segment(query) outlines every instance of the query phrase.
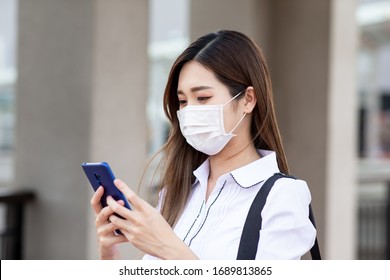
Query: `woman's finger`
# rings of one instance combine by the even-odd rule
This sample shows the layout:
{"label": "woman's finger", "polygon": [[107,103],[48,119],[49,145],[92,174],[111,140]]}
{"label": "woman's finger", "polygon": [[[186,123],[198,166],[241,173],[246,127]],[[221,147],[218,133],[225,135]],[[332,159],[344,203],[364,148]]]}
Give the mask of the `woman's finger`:
{"label": "woman's finger", "polygon": [[96,225],[98,226],[107,222],[109,217],[113,212],[111,208],[112,207],[106,206],[108,207],[104,207],[96,216]]}
{"label": "woman's finger", "polygon": [[[111,215],[114,213],[111,207],[109,206],[105,206],[96,216],[96,226],[107,222],[110,215]],[[124,203],[124,202],[121,200],[116,202],[123,207]]]}
{"label": "woman's finger", "polygon": [[103,246],[110,246],[119,243],[127,242],[128,241],[126,237],[122,234],[116,234],[114,231],[118,229],[118,227],[111,223],[107,223],[107,224],[99,228],[97,232],[97,235],[99,243]]}
{"label": "woman's finger", "polygon": [[122,192],[135,209],[140,210],[144,205],[144,201],[133,191],[121,180],[120,179],[116,179],[115,178],[114,183],[118,189]]}
{"label": "woman's finger", "polygon": [[115,230],[117,229],[117,226],[113,224],[107,219],[105,223],[100,225],[97,229],[97,232],[98,236],[108,235],[111,234],[113,235]]}
{"label": "woman's finger", "polygon": [[122,201],[115,201],[110,195],[107,199],[107,203],[111,210],[111,214],[114,213],[115,213],[121,216],[126,219],[132,220],[132,210],[130,210],[123,206],[123,200],[121,204],[120,202]]}
{"label": "woman's finger", "polygon": [[101,202],[100,202],[104,192],[104,188],[101,186],[99,186],[99,187],[95,192],[93,196],[92,195],[91,203],[93,210],[96,215],[99,214],[102,209],[102,207]]}
{"label": "woman's finger", "polygon": [[120,229],[123,233],[123,231],[127,231],[127,230],[129,226],[129,221],[121,218],[115,215],[111,215],[109,218],[110,224],[114,226],[115,228],[116,229]]}
{"label": "woman's finger", "polygon": [[115,232],[115,230],[117,230],[120,228],[115,224],[114,224],[108,219],[106,223],[100,226],[97,230],[98,237],[99,236],[106,236],[113,235],[111,236],[117,235]]}

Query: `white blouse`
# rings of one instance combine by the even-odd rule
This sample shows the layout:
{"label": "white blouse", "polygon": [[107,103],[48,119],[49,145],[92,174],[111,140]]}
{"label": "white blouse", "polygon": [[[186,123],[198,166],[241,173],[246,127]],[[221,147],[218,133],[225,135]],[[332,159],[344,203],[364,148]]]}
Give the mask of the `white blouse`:
{"label": "white blouse", "polygon": [[[183,212],[173,230],[200,259],[216,259],[221,260],[236,259],[241,235],[249,209],[254,198],[266,179],[279,171],[275,151],[258,150],[262,157],[258,160],[219,177],[215,186],[207,201],[205,200],[209,173],[209,161],[207,160],[198,168],[194,172],[196,179]],[[256,259],[299,259],[313,246],[316,235],[316,231],[309,219],[309,206],[311,199],[310,191],[305,181],[286,178],[282,178],[276,181],[268,196],[267,201],[261,213],[263,219]],[[154,257],[146,254],[143,259],[157,259]]]}

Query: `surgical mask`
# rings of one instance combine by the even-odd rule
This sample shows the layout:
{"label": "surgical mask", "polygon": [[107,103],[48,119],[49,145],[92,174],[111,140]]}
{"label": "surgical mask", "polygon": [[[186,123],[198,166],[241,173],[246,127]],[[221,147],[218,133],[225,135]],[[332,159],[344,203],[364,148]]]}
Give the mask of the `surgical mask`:
{"label": "surgical mask", "polygon": [[177,111],[177,114],[179,121],[181,131],[187,142],[195,149],[208,155],[214,155],[220,152],[226,145],[232,137],[236,136],[233,132],[238,126],[246,115],[246,112],[244,114],[234,128],[229,133],[225,133],[223,113],[223,107],[229,103],[242,93],[243,91],[236,95],[230,100],[224,104],[191,106],[189,105],[182,109]]}

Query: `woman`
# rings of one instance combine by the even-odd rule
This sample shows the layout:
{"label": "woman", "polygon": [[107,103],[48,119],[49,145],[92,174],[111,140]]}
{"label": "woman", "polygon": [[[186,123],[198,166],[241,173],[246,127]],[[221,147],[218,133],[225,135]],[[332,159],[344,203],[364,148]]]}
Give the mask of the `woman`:
{"label": "woman", "polygon": [[[116,179],[115,184],[122,191],[133,206],[133,212],[125,209],[122,202],[116,202],[111,197],[107,199],[108,206],[103,209],[99,202],[104,190],[101,186],[90,200],[95,213],[100,257],[104,259],[120,258],[115,245],[122,242],[129,242],[145,253],[144,259],[236,259],[240,238],[249,208],[254,198],[266,179],[278,172],[289,174],[287,162],[275,116],[270,75],[263,53],[247,35],[234,31],[224,30],[203,36],[190,45],[176,60],[170,72],[164,95],[164,110],[171,124],[169,138],[163,148],[165,173],[160,188],[159,204],[157,210],[140,198],[122,181]],[[261,214],[263,221],[256,259],[300,259],[314,244],[316,231],[308,217],[309,206],[311,198],[307,184],[301,180],[284,178],[277,180],[268,197],[267,202]],[[114,229],[120,229],[123,235],[114,235]],[[124,218],[119,218],[115,212]]]}

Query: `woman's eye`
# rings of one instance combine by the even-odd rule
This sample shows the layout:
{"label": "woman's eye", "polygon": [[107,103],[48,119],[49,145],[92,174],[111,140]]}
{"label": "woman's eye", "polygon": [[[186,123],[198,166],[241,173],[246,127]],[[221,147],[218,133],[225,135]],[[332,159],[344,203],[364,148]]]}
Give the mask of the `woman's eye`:
{"label": "woman's eye", "polygon": [[207,97],[198,97],[197,100],[201,102],[204,101],[206,101],[212,97],[209,96],[205,96]]}
{"label": "woman's eye", "polygon": [[186,104],[187,101],[185,100],[179,100],[179,104],[182,105]]}

